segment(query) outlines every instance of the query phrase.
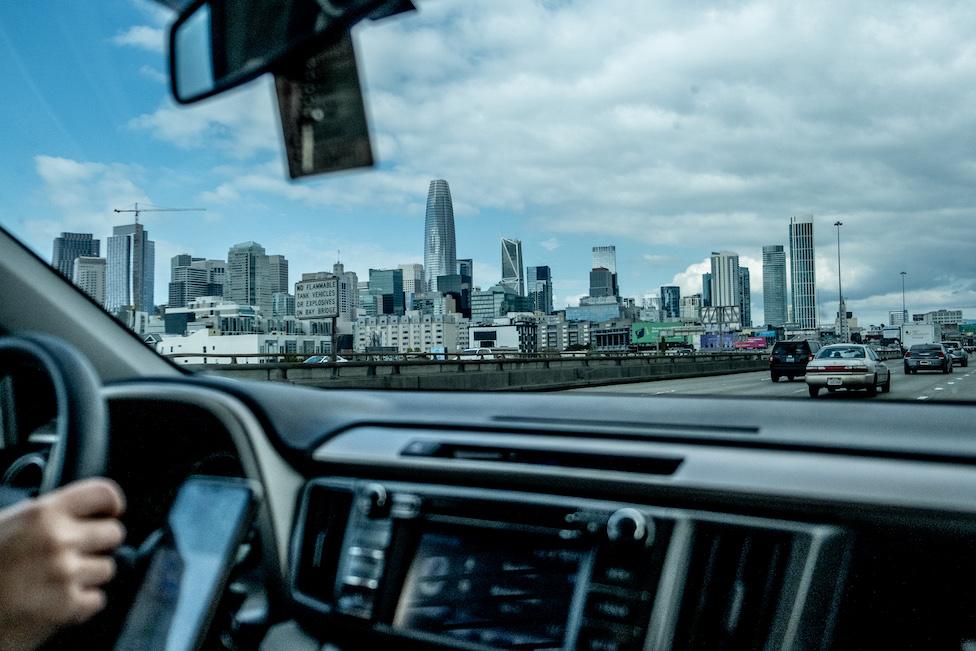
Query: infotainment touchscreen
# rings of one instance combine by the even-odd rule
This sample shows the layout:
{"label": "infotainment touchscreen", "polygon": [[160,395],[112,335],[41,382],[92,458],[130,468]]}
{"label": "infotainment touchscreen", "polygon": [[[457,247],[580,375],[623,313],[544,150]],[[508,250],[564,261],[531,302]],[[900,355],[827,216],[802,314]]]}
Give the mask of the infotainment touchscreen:
{"label": "infotainment touchscreen", "polygon": [[460,639],[493,648],[558,649],[564,646],[571,604],[587,552],[570,546],[559,537],[458,527],[432,530],[422,535],[408,572],[395,614],[394,626],[400,630],[429,633]]}

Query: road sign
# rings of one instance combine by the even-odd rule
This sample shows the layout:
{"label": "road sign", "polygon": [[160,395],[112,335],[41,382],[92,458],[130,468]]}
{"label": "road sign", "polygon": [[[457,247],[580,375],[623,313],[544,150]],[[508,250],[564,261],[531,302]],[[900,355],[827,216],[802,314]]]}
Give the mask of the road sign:
{"label": "road sign", "polygon": [[338,317],[338,277],[296,282],[295,316],[299,319],[328,319]]}

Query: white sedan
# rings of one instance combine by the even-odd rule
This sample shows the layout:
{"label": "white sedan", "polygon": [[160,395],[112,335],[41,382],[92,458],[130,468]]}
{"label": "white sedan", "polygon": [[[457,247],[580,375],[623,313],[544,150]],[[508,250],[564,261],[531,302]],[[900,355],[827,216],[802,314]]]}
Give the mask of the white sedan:
{"label": "white sedan", "polygon": [[822,388],[832,393],[838,389],[862,389],[867,391],[869,395],[876,395],[879,389],[886,393],[890,391],[891,383],[890,369],[881,361],[870,347],[857,344],[835,344],[822,348],[808,364],[806,368],[806,381],[811,398],[816,398]]}

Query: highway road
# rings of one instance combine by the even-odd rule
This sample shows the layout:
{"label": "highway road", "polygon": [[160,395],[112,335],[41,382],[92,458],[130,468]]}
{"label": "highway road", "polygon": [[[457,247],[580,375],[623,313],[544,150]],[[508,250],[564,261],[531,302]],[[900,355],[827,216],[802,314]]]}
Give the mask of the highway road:
{"label": "highway road", "polygon": [[[772,383],[768,371],[706,377],[633,383],[575,389],[571,391],[611,393],[634,395],[709,395],[800,398],[809,399],[806,385],[802,377],[791,382],[783,378],[778,383]],[[961,400],[976,401],[976,355],[971,355],[969,367],[955,367],[953,373],[923,372],[913,375],[905,375],[901,359],[888,360],[884,362],[892,372],[892,388],[890,394],[878,393],[877,397],[871,398],[861,391],[852,392],[838,391],[832,394],[822,391],[818,399],[823,401],[860,399],[879,400]]]}

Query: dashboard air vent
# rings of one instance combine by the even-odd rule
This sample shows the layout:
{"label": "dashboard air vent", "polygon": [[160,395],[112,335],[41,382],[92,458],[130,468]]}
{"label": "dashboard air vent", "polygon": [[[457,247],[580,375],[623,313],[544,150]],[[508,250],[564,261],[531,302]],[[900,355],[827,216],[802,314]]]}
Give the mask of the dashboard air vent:
{"label": "dashboard air vent", "polygon": [[759,649],[764,647],[770,634],[783,588],[786,569],[793,541],[792,535],[784,532],[721,525],[700,525],[694,538],[675,639],[673,648],[694,650]]}

